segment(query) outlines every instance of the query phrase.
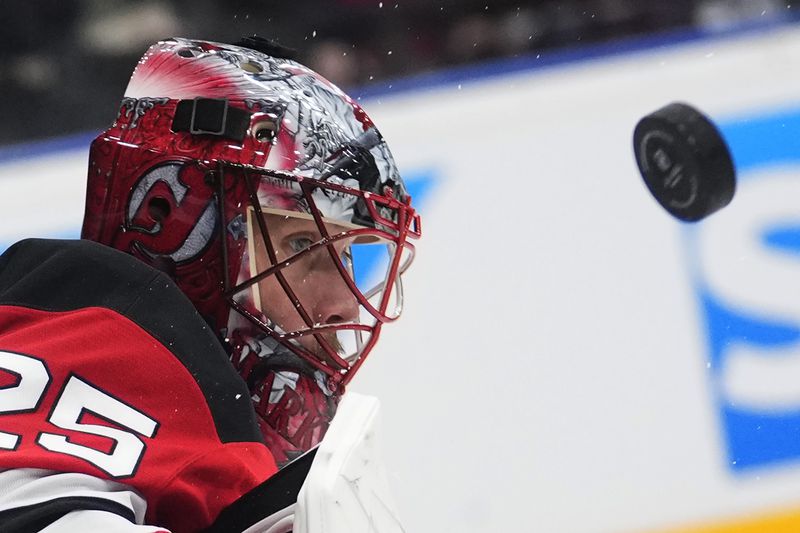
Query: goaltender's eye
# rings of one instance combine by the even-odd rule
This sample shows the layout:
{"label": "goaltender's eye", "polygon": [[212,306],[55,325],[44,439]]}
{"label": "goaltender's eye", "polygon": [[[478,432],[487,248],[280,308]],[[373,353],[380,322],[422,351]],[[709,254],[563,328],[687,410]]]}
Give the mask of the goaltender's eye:
{"label": "goaltender's eye", "polygon": [[306,249],[311,246],[314,242],[313,240],[307,237],[293,237],[288,240],[289,247],[294,253],[298,253]]}

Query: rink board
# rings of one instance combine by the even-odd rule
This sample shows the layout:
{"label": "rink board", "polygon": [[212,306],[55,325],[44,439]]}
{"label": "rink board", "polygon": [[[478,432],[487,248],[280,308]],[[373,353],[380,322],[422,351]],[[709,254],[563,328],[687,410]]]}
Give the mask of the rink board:
{"label": "rink board", "polygon": [[[405,83],[407,90],[372,95],[362,102],[391,145],[401,167],[410,178],[423,216],[424,237],[407,278],[405,317],[385,330],[382,342],[355,381],[353,389],[382,398],[382,441],[387,467],[408,532],[542,531],[547,533],[800,531],[800,67],[800,30],[786,27],[610,53],[554,56],[457,73],[430,82]],[[659,209],[639,180],[631,148],[631,132],[639,117],[671,101],[689,101],[715,118],[730,144],[740,173],[739,191],[731,206],[698,226],[678,224]],[[51,145],[0,152],[0,246],[24,236],[77,236],[83,209],[86,139],[82,137]]]}

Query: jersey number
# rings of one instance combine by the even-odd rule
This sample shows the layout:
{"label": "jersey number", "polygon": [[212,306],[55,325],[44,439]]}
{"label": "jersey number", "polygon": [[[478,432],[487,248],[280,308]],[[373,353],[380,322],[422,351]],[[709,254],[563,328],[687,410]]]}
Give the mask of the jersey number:
{"label": "jersey number", "polygon": [[[130,476],[134,473],[145,450],[145,445],[139,436],[154,437],[158,423],[132,407],[113,397],[75,375],[71,375],[61,390],[47,419],[48,422],[59,428],[86,434],[105,437],[114,441],[109,453],[69,441],[66,435],[41,431],[37,436],[36,443],[43,448],[53,452],[66,454],[83,459],[114,477]],[[8,352],[0,351],[0,369],[16,377],[15,383],[0,389],[0,415],[6,414],[32,412],[38,409],[51,380],[50,374],[44,362],[31,356]],[[0,449],[15,450],[21,441],[21,435],[0,431]],[[82,422],[81,417],[89,412],[127,430],[107,426]]]}

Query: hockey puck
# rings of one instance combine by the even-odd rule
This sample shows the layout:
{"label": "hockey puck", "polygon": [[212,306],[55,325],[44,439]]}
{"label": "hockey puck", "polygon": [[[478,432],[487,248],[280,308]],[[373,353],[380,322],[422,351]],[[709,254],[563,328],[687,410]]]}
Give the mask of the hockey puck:
{"label": "hockey puck", "polygon": [[678,219],[689,222],[697,221],[724,207],[732,200],[735,190],[735,171],[730,152],[721,134],[711,120],[691,106],[681,103],[672,103],[646,116],[639,121],[634,131],[633,141],[636,160],[646,186],[661,206]]}

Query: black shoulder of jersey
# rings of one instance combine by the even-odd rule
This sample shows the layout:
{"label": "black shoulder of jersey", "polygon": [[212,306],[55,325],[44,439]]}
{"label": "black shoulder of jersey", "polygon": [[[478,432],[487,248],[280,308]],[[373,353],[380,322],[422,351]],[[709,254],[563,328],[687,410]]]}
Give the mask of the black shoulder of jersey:
{"label": "black shoulder of jersey", "polygon": [[61,240],[27,239],[14,244],[0,258],[0,305],[10,305],[55,312],[76,310],[89,307],[100,307],[112,310],[130,319],[174,354],[193,376],[204,394],[222,442],[263,442],[251,404],[247,386],[234,369],[219,341],[188,299],[170,278],[130,255],[94,242],[85,240]]}

